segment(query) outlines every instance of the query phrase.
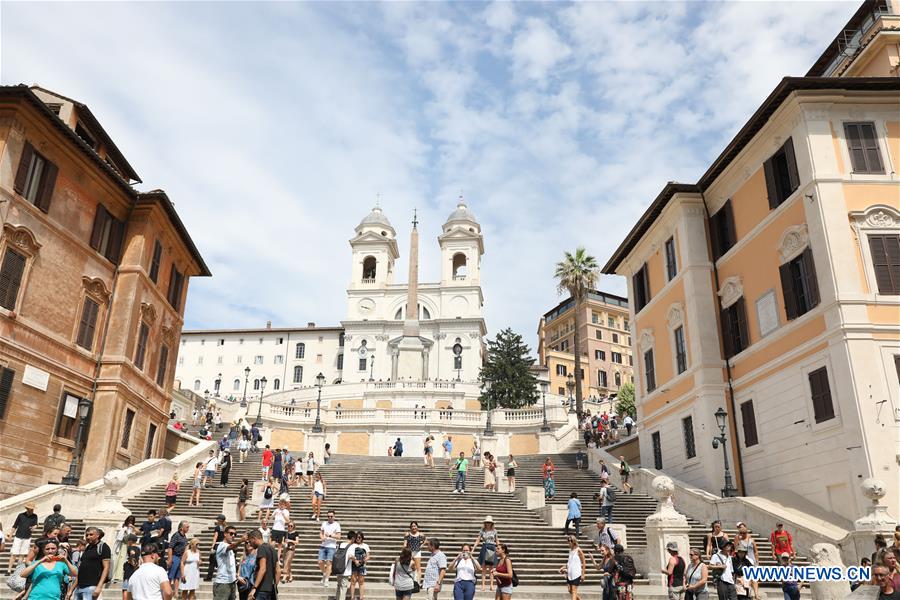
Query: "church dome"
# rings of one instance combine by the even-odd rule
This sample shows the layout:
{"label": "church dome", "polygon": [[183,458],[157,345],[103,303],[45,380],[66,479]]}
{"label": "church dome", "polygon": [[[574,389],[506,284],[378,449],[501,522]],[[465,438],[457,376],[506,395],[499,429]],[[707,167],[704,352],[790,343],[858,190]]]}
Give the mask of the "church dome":
{"label": "church dome", "polygon": [[382,227],[387,228],[394,234],[394,230],[388,218],[384,214],[379,206],[375,206],[367,216],[361,221],[357,227],[357,230],[364,227],[375,227],[373,228]]}
{"label": "church dome", "polygon": [[448,224],[455,222],[463,222],[477,224],[474,214],[470,211],[465,202],[462,198],[460,198],[456,209],[451,213],[446,222]]}

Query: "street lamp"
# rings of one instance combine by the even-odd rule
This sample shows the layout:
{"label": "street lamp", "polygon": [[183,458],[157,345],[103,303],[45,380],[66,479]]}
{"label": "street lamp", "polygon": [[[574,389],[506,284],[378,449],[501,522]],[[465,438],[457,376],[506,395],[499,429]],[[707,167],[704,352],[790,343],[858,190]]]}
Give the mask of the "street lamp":
{"label": "street lamp", "polygon": [[61,483],[64,485],[71,485],[76,486],[79,484],[81,465],[80,457],[83,451],[82,445],[83,441],[85,424],[86,419],[90,411],[92,403],[88,400],[83,398],[78,401],[76,412],[78,419],[75,446],[73,450],[73,454],[67,474],[62,478]]}
{"label": "street lamp", "polygon": [[491,386],[491,382],[488,380],[482,380],[482,388],[487,399],[488,405],[487,410],[486,425],[483,431],[483,436],[493,436],[494,432],[492,428],[492,421],[491,398],[490,394]]}
{"label": "street lamp", "polygon": [[249,366],[244,368],[245,378],[245,383],[244,387],[242,400],[240,404],[241,407],[246,408],[247,406],[247,388],[249,376],[251,370]]}
{"label": "street lamp", "polygon": [[260,381],[261,388],[260,391],[258,411],[257,417],[253,425],[258,428],[262,426],[261,415],[261,411],[263,399],[264,391],[267,381],[266,377],[264,375]]}
{"label": "street lamp", "polygon": [[[370,359],[370,375],[369,382],[374,381],[373,372],[374,374],[374,366],[375,358],[374,354],[373,354]],[[324,375],[323,378],[324,380]]]}
{"label": "street lamp", "polygon": [[220,395],[220,390],[222,378],[222,374],[220,373],[219,373],[214,383],[214,395],[217,397],[221,396]]}
{"label": "street lamp", "polygon": [[326,379],[323,373],[320,372],[316,377],[316,386],[318,389],[316,419],[311,432],[317,433],[321,433],[323,429],[322,428],[320,416],[321,398],[322,390]]}
{"label": "street lamp", "polygon": [[568,390],[569,396],[569,413],[571,414],[575,412],[574,399],[575,380],[573,374],[569,373],[567,378],[566,385]]}
{"label": "street lamp", "polygon": [[546,406],[546,395],[549,385],[545,380],[540,382],[542,402],[543,419],[543,423],[541,429],[542,432],[549,432],[551,429],[548,423],[547,417]]}
{"label": "street lamp", "polygon": [[716,450],[721,443],[723,452],[725,486],[721,491],[722,497],[733,497],[737,496],[737,490],[733,484],[728,461],[725,430],[727,414],[723,408],[720,406],[714,414],[716,423],[720,430],[720,436],[714,437],[712,441],[712,447]]}

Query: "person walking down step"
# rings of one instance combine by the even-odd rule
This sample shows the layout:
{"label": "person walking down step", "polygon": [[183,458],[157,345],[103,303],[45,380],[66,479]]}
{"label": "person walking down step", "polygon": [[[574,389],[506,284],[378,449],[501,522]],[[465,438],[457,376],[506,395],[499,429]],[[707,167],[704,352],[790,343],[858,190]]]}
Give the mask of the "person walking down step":
{"label": "person walking down step", "polygon": [[619,456],[620,464],[620,471],[619,469],[623,492],[628,493],[633,493],[633,488],[629,482],[631,469],[624,456]]}
{"label": "person walking down step", "polygon": [[426,538],[425,534],[419,530],[417,521],[411,521],[409,525],[409,530],[404,536],[404,543],[403,547],[410,549],[416,573],[416,581],[421,581],[422,576],[421,561],[421,550]]}
{"label": "person walking down step", "polygon": [[478,561],[482,567],[482,577],[481,590],[485,592],[485,580],[489,579],[490,590],[493,591],[493,577],[490,571],[496,563],[496,550],[499,543],[499,534],[495,527],[492,517],[489,515],[484,519],[482,528],[472,546],[473,552],[481,545],[478,557]]}
{"label": "person walking down step", "polygon": [[341,528],[339,523],[335,519],[335,512],[330,510],[327,514],[327,518],[326,522],[322,523],[320,529],[320,546],[318,554],[318,564],[319,568],[322,573],[322,578],[321,582],[323,587],[327,587],[331,571],[333,558],[337,548],[337,543],[341,538]]}
{"label": "person walking down step", "polygon": [[355,549],[355,531],[349,530],[347,536],[347,540],[340,542],[334,556],[332,561],[333,571],[336,577],[336,583],[335,600],[346,600],[346,594],[352,572],[352,562],[349,558],[354,555]]}
{"label": "person walking down step", "polygon": [[216,573],[213,582],[213,600],[237,600],[237,579],[236,560],[234,551],[243,543],[244,539],[236,539],[236,530],[234,526],[227,526],[225,530],[223,540],[216,545],[215,550],[217,565]]}
{"label": "person walking down step", "polygon": [[397,559],[392,564],[389,577],[390,584],[394,587],[395,591],[396,600],[411,600],[411,598],[417,583],[414,579],[410,569],[412,560],[409,548],[404,548]]}
{"label": "person walking down step", "polygon": [[192,489],[192,494],[188,506],[200,506],[200,499],[202,486],[203,470],[203,462],[197,462],[195,466]]}
{"label": "person walking down step", "polygon": [[282,582],[293,582],[292,569],[292,563],[296,549],[297,542],[299,537],[299,532],[295,529],[295,525],[293,521],[288,521],[287,526],[287,531],[285,536],[283,558],[282,562],[283,566]]}
{"label": "person walking down step", "polygon": [[607,523],[612,523],[613,521],[612,515],[616,496],[615,490],[607,481],[601,481],[601,488],[599,493],[600,513]]}
{"label": "person walking down step", "polygon": [[230,453],[230,449],[225,448],[220,461],[221,470],[220,479],[220,483],[222,487],[227,487],[229,481],[229,477],[232,465],[232,457]]}
{"label": "person walking down step", "polygon": [[202,482],[202,487],[207,488],[209,484],[209,481],[213,479],[215,475],[218,463],[218,459],[213,450],[209,450],[207,459],[205,460],[203,477]]}
{"label": "person walking down step", "polygon": [[12,535],[13,541],[11,546],[9,559],[6,572],[11,573],[15,564],[23,560],[29,553],[31,546],[32,529],[38,525],[38,516],[34,513],[35,507],[33,502],[29,502],[24,505],[25,510],[17,516],[12,527]]}
{"label": "person walking down step", "polygon": [[468,461],[465,457],[464,451],[460,453],[455,465],[456,475],[455,488],[453,492],[455,494],[465,494],[465,488],[468,465]]}
{"label": "person walking down step", "polygon": [[[174,594],[178,594],[180,582],[184,580],[184,572],[180,566],[184,558],[186,550],[189,546],[189,542],[187,535],[190,526],[189,522],[184,520],[179,523],[177,531],[173,534],[167,548],[167,558],[169,581]],[[196,590],[196,586],[192,589]]]}
{"label": "person walking down step", "polygon": [[311,496],[312,510],[310,519],[315,519],[318,523],[320,520],[321,507],[327,495],[327,488],[326,483],[320,472],[316,472]]}
{"label": "person walking down step", "polygon": [[567,586],[572,600],[580,600],[578,589],[586,573],[585,556],[579,545],[576,537],[569,535],[567,539],[569,546],[569,552],[567,564],[559,568],[559,572],[566,575]]}
{"label": "person walking down step", "polygon": [[505,472],[507,479],[509,490],[510,493],[514,493],[516,486],[516,480],[515,476],[518,465],[513,455],[510,454],[506,463],[506,467]]}
{"label": "person walking down step", "polygon": [[492,571],[492,577],[496,583],[497,589],[495,600],[510,600],[513,589],[513,567],[512,562],[509,556],[509,550],[506,544],[497,544],[497,565]]}
{"label": "person walking down step", "polygon": [[263,451],[261,456],[262,474],[262,481],[269,481],[270,472],[274,458],[274,454],[271,450],[269,445],[266,445]]}
{"label": "person walking down step", "polygon": [[351,600],[354,598],[354,590],[358,588],[360,600],[365,600],[365,581],[367,570],[367,564],[371,557],[371,551],[369,545],[365,543],[365,534],[361,531],[356,531],[354,541],[354,550],[352,555],[348,555],[347,559],[351,561],[351,574],[349,594]]}
{"label": "person walking down step", "polygon": [[258,508],[258,515],[262,523],[263,520],[268,521],[275,502],[275,486],[273,478],[269,478],[263,490],[263,495]]}
{"label": "person walking down step", "polygon": [[[191,539],[180,560],[178,566],[178,576],[176,580],[180,585],[179,587],[182,600],[195,600],[196,596],[196,592],[199,587],[200,581],[200,570],[201,554],[199,548],[199,538]],[[173,587],[173,592],[177,594],[178,590]],[[173,580],[170,577],[170,586]]]}
{"label": "person walking down step", "polygon": [[669,542],[666,546],[666,550],[669,556],[666,567],[660,571],[666,576],[667,584],[668,600],[681,600],[684,592],[685,566],[686,567],[684,559],[679,555],[677,542]]}
{"label": "person walking down step", "polygon": [[242,522],[246,519],[246,506],[251,494],[249,482],[247,478],[243,478],[241,486],[239,490],[237,505],[239,513],[239,521]]}
{"label": "person walking down step", "polygon": [[494,491],[496,487],[496,469],[497,467],[495,458],[493,454],[489,452],[484,452],[484,480],[483,487],[490,491]]}
{"label": "person walking down step", "polygon": [[709,600],[709,596],[707,586],[709,574],[707,565],[702,560],[701,552],[699,548],[690,548],[689,553],[690,564],[686,568],[684,580],[685,592],[685,600]]}
{"label": "person walking down step", "polygon": [[430,538],[428,541],[429,548],[431,555],[426,567],[423,586],[426,592],[425,600],[437,600],[439,594],[442,588],[442,584],[446,575],[447,567],[447,561],[446,556],[440,549],[440,541],[436,538]]}

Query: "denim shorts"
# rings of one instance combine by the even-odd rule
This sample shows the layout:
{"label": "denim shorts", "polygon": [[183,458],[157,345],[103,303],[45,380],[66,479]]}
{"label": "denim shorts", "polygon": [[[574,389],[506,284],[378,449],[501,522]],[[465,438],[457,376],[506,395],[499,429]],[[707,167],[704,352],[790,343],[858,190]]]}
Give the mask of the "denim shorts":
{"label": "denim shorts", "polygon": [[320,546],[318,554],[318,560],[328,562],[332,561],[333,558],[336,551],[336,547],[328,547]]}

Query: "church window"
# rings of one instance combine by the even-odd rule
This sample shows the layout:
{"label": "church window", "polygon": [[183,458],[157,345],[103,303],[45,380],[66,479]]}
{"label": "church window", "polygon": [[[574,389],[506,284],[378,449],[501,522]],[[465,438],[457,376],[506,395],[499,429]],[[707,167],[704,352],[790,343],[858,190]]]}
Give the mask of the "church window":
{"label": "church window", "polygon": [[467,259],[465,253],[457,253],[452,257],[453,280],[465,280],[467,272]]}
{"label": "church window", "polygon": [[367,256],[363,262],[363,277],[362,275],[363,282],[374,282],[376,276],[377,264],[376,258],[372,256]]}

